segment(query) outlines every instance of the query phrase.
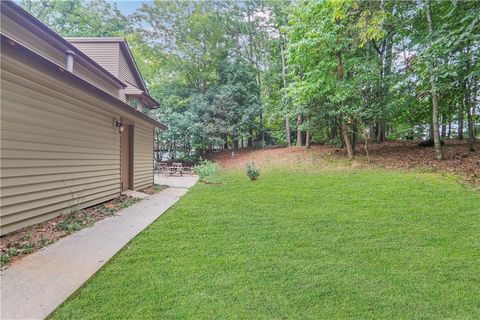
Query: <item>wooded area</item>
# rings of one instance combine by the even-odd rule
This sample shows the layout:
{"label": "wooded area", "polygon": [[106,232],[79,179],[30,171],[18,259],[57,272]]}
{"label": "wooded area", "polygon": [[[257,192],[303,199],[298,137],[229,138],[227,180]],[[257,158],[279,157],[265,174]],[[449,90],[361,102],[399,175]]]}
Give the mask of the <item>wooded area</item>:
{"label": "wooded area", "polygon": [[480,38],[480,1],[352,1],[292,1],[286,0],[242,1],[158,1],[144,4],[130,16],[125,16],[111,3],[104,1],[87,2],[79,0],[30,1],[22,0],[21,5],[63,36],[126,36],[152,95],[160,102],[161,107],[149,114],[169,126],[169,130],[157,133],[158,149],[169,150],[177,157],[188,155],[194,150],[199,154],[216,147],[236,148],[244,146],[287,145],[309,146],[313,143],[324,143],[346,147],[349,158],[354,156],[357,142],[367,139],[373,142],[402,139],[423,139],[435,146],[435,158],[443,160],[442,139],[468,139],[468,150],[475,150],[480,120],[479,68]]}

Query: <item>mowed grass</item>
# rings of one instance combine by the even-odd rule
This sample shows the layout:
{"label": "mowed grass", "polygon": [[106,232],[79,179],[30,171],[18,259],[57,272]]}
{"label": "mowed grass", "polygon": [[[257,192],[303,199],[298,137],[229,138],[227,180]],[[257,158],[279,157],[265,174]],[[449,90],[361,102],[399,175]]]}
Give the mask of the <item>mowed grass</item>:
{"label": "mowed grass", "polygon": [[250,182],[243,172],[232,171],[222,174],[223,185],[198,184],[169,211],[138,236],[53,314],[52,319],[343,319],[349,318],[372,319],[480,319],[480,194],[436,174],[375,170],[353,171],[297,172],[289,170],[264,171],[258,181]]}

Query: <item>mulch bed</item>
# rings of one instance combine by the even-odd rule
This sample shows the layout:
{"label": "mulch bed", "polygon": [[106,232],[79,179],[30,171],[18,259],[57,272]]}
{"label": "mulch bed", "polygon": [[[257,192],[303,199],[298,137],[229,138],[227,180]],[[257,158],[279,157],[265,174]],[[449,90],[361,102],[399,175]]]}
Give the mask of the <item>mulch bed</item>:
{"label": "mulch bed", "polygon": [[[5,269],[9,265],[27,255],[53,243],[66,236],[84,228],[90,227],[98,221],[114,215],[121,209],[129,207],[142,199],[129,197],[123,195],[114,199],[94,206],[64,214],[54,218],[38,224],[26,227],[5,235],[0,238],[0,269]],[[140,191],[147,194],[154,194],[166,189],[168,185],[154,185]]]}
{"label": "mulch bed", "polygon": [[113,215],[122,208],[127,208],[141,199],[127,197],[122,195],[116,199],[94,206],[59,216],[41,223],[23,228],[8,234],[1,237],[0,245],[1,259],[1,264],[3,268],[25,256],[59,240],[61,238],[84,228],[92,226],[96,222],[105,218]]}
{"label": "mulch bed", "polygon": [[[91,227],[96,222],[110,216],[114,216],[118,210],[128,207],[142,199],[129,197],[123,195],[119,197],[104,203],[59,216],[41,223],[23,228],[3,236],[0,239],[1,269],[5,268],[9,265],[25,256],[57,241],[61,238],[87,227]],[[153,194],[161,191],[168,187],[164,185],[155,185],[141,191],[148,194]]]}
{"label": "mulch bed", "polygon": [[[387,168],[408,168],[406,169],[416,168],[457,174],[463,176],[465,180],[475,185],[480,185],[480,144],[475,152],[468,151],[467,142],[458,140],[447,140],[443,148],[445,160],[441,161],[435,160],[435,152],[433,147],[419,147],[418,143],[409,141],[407,142],[390,142],[369,146],[369,150],[373,164],[379,166]],[[363,155],[365,147],[361,146]]]}

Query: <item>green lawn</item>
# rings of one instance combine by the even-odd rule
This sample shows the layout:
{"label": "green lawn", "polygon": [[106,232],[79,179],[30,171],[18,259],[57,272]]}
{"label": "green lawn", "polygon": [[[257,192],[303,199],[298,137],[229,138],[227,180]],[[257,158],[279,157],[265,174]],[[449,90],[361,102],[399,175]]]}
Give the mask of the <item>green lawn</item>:
{"label": "green lawn", "polygon": [[224,172],[222,185],[198,184],[168,212],[137,237],[53,314],[53,319],[332,319],[360,318],[409,319],[480,319],[480,197],[478,192],[456,184],[453,180],[433,174],[379,171],[330,171],[311,173],[282,170],[262,172],[260,181],[249,182],[243,172]]}

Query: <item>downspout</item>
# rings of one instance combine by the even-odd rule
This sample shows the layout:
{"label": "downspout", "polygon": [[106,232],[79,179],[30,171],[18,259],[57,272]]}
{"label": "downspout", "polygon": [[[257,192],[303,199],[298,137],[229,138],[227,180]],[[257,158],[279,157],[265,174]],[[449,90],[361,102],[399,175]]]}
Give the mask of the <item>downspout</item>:
{"label": "downspout", "polygon": [[68,50],[64,53],[66,53],[66,66],[68,71],[73,73],[73,69],[74,61],[75,52],[71,51],[72,50]]}

